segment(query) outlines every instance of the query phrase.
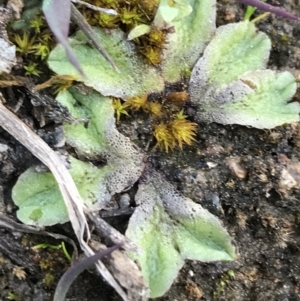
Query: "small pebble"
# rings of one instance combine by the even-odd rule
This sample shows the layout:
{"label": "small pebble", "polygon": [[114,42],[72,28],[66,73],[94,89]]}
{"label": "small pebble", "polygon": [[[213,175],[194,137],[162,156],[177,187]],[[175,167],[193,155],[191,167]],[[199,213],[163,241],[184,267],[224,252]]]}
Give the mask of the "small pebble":
{"label": "small pebble", "polygon": [[120,208],[128,208],[130,205],[130,196],[128,194],[124,194],[120,197],[119,204]]}
{"label": "small pebble", "polygon": [[186,288],[187,294],[189,299],[197,300],[203,297],[203,293],[194,282],[188,282],[186,285],[185,290]]}
{"label": "small pebble", "polygon": [[1,144],[0,142],[0,153],[7,152],[8,150],[8,146],[5,144]]}

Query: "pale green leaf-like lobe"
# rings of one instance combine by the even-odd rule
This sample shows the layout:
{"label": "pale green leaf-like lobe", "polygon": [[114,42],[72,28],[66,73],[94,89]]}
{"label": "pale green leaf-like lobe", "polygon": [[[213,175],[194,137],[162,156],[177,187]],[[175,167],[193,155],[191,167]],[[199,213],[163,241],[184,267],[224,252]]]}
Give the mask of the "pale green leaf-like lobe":
{"label": "pale green leaf-like lobe", "polygon": [[298,102],[289,102],[295,93],[297,87],[295,78],[291,73],[287,72],[277,73],[270,70],[260,70],[248,72],[238,78],[240,79],[228,85],[223,86],[213,94],[203,99],[203,103],[200,107],[199,112],[198,119],[203,121],[216,122],[224,124],[237,124],[254,127],[262,129],[270,129],[288,123],[299,121],[300,106]]}
{"label": "pale green leaf-like lobe", "polygon": [[271,46],[269,38],[263,33],[258,32],[252,23],[246,21],[222,26],[217,29],[216,34],[205,50],[203,57],[199,59],[192,72],[189,87],[190,100],[199,106],[198,121],[218,122],[224,124],[237,124],[262,128],[272,128],[287,123],[299,121],[299,103],[289,103],[296,90],[295,78],[289,72],[277,73],[270,70],[256,70],[265,68]]}
{"label": "pale green leaf-like lobe", "polygon": [[242,22],[225,26],[219,27],[214,38],[206,49],[203,57],[207,58],[206,63],[207,61],[208,76],[211,82],[216,82],[219,84],[229,83],[234,80],[240,75],[248,71],[262,69],[266,66],[268,60],[271,47],[271,42],[265,33],[258,32],[254,24],[248,21]]}
{"label": "pale green leaf-like lobe", "polygon": [[153,172],[147,183],[139,185],[139,189],[135,199],[139,204],[130,220],[126,234],[131,239],[143,249],[143,254],[134,256],[139,262],[142,268],[142,272],[145,278],[148,282],[151,290],[151,297],[154,298],[161,296],[168,290],[184,263],[184,259],[200,260],[205,262],[222,260],[227,261],[233,260],[235,256],[235,249],[231,243],[230,237],[217,218],[197,204],[179,194],[176,190],[157,173]]}
{"label": "pale green leaf-like lobe", "polygon": [[[64,223],[68,221],[68,214],[62,197],[57,184],[53,176],[50,172],[44,173],[37,173],[34,168],[30,168],[20,176],[12,191],[12,197],[15,204],[20,207],[17,212],[17,216],[24,224],[43,226],[50,226],[59,223]],[[81,196],[88,207],[94,210],[104,208],[109,205],[110,199],[110,195],[106,186],[103,180],[109,168],[99,169],[88,163],[83,162],[71,157],[71,166],[70,173],[73,178]]]}
{"label": "pale green leaf-like lobe", "polygon": [[244,22],[234,23],[222,26],[217,29],[215,35],[205,50],[203,55],[196,64],[192,72],[189,85],[189,89],[193,102],[199,99],[213,88],[217,88],[224,84],[230,83],[246,72],[265,68],[268,59],[271,46],[270,40],[263,32],[258,32],[253,23],[245,20]]}
{"label": "pale green leaf-like lobe", "polygon": [[[107,165],[99,168],[71,157],[71,168],[70,173],[87,207],[93,210],[106,208],[110,208],[114,205],[110,202],[112,194],[118,193],[131,186],[138,180],[144,168],[143,159],[144,155],[133,146],[129,139],[118,132],[115,126],[114,112],[110,99],[102,96],[96,91],[85,91],[84,95],[76,87],[71,90],[59,95],[57,100],[67,107],[72,115],[77,118],[90,118],[90,122],[86,125],[82,124],[63,124],[66,137],[66,143],[72,146],[79,155],[92,159],[106,158]],[[18,217],[23,223],[47,226],[68,221],[68,215],[63,200],[56,183],[51,173],[40,174],[30,169],[21,175],[13,189],[13,199],[16,205],[19,206]]]}
{"label": "pale green leaf-like lobe", "polygon": [[67,91],[58,95],[56,99],[59,102],[64,106],[67,107],[72,116],[78,119],[85,119],[89,120],[87,127],[84,123],[72,124],[64,123],[64,131],[67,143],[76,149],[77,153],[91,159],[95,159],[104,153],[106,148],[107,140],[104,134],[104,128],[109,126],[111,123],[111,119],[114,119],[114,110],[112,106],[112,102],[110,98],[102,96],[98,93],[90,91],[86,92],[85,95],[72,88],[71,92]]}
{"label": "pale green leaf-like lobe", "polygon": [[[83,81],[85,85],[92,87],[105,96],[113,96],[126,99],[133,96],[146,94],[152,92],[157,92],[162,90],[164,86],[163,81],[157,70],[145,63],[142,57],[137,55],[136,49],[133,43],[127,40],[125,34],[120,30],[113,30],[108,34],[102,29],[98,28],[94,28],[95,33],[98,34],[102,44],[120,70],[120,73],[113,69],[101,54],[89,45],[86,37],[79,31],[69,42],[81,65],[86,76],[79,78],[79,81]],[[49,68],[58,74],[77,75],[76,69],[69,63],[61,46],[57,46],[50,54],[48,61]]]}
{"label": "pale green leaf-like lobe", "polygon": [[160,28],[167,28],[171,27],[174,23],[180,21],[191,13],[193,9],[192,7],[187,0],[175,0],[171,2],[168,0],[161,0],[158,7],[155,18],[153,23],[155,27]]}
{"label": "pale green leaf-like lobe", "polygon": [[57,100],[67,107],[74,117],[86,118],[89,117],[90,121],[88,125],[80,124],[64,124],[64,128],[66,137],[66,142],[75,148],[77,153],[91,159],[96,159],[100,156],[104,157],[111,168],[111,172],[106,175],[106,184],[111,194],[120,192],[134,184],[140,176],[144,168],[143,160],[144,156],[131,142],[130,139],[119,133],[115,125],[114,111],[112,106],[111,99],[103,96],[97,92],[93,91],[80,92],[77,88],[73,88],[64,95],[60,95]]}
{"label": "pale green leaf-like lobe", "polygon": [[[168,20],[174,28],[173,29],[174,33],[168,33],[166,47],[163,52],[163,61],[161,65],[163,78],[168,82],[175,82],[179,80],[181,75],[187,70],[190,71],[193,67],[203,52],[204,48],[211,38],[215,29],[216,7],[216,0],[180,0],[181,5],[177,5],[175,1],[175,6],[167,9],[176,10],[176,15],[172,20]],[[164,1],[162,5],[167,6],[172,2],[168,1]],[[192,12],[188,11],[187,7],[192,7]]]}
{"label": "pale green leaf-like lobe", "polygon": [[128,35],[128,40],[132,40],[148,33],[151,31],[151,26],[143,24],[142,24],[133,28]]}

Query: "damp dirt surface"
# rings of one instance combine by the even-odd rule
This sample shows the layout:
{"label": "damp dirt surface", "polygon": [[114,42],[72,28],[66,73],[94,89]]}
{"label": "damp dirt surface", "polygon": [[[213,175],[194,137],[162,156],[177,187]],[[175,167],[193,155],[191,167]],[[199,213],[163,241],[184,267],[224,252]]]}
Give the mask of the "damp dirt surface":
{"label": "damp dirt surface", "polygon": [[[156,299],[162,301],[210,300],[271,301],[300,301],[300,124],[295,123],[270,130],[259,130],[236,125],[226,126],[215,124],[199,124],[196,143],[191,147],[184,147],[183,151],[165,153],[153,148],[151,142],[148,151],[148,160],[159,171],[182,193],[200,204],[221,219],[233,239],[238,252],[236,261],[228,263],[202,263],[194,261],[187,261],[166,296]],[[58,245],[57,241],[48,237],[12,232],[0,227],[0,300],[39,301],[52,300],[54,289],[59,279],[69,266],[69,262],[60,249],[49,248],[33,250],[32,247],[42,243]],[[297,22],[271,15],[259,22],[258,27],[269,35],[272,41],[272,50],[268,67],[275,70],[290,70],[300,81],[300,28]],[[38,161],[10,135],[0,128],[0,209],[13,218],[17,209],[11,200],[11,190],[19,175]],[[91,269],[79,276],[69,291],[67,300],[78,301],[120,301],[120,297]],[[129,117],[122,118],[118,126],[120,131],[131,138],[143,149],[148,147],[151,136],[151,127],[145,115],[136,113]],[[245,7],[230,0],[218,1],[218,26],[242,20]],[[300,15],[300,4],[298,0],[266,1],[272,4],[280,4],[293,13]],[[122,216],[105,219],[118,229],[124,232],[129,216]],[[38,130],[37,124],[29,109],[20,109],[19,118]],[[75,238],[69,224],[46,229]],[[194,109],[187,104],[186,109],[192,115]],[[300,99],[299,89],[295,99]]]}

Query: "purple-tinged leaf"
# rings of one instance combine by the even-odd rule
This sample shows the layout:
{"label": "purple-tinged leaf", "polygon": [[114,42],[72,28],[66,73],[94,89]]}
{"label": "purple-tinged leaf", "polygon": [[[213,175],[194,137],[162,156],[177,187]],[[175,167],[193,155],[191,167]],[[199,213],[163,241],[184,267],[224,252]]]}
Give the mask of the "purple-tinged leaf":
{"label": "purple-tinged leaf", "polygon": [[68,38],[69,26],[71,14],[71,0],[43,0],[43,11],[46,18],[48,24],[55,37],[59,43],[63,46],[66,52],[68,59],[75,68],[83,75],[83,71],[76,57],[68,43]]}
{"label": "purple-tinged leaf", "polygon": [[300,17],[288,12],[282,8],[273,6],[269,4],[262,2],[259,0],[238,0],[239,2],[244,4],[253,6],[263,11],[264,11],[276,14],[277,15],[286,18],[299,21],[300,19]]}

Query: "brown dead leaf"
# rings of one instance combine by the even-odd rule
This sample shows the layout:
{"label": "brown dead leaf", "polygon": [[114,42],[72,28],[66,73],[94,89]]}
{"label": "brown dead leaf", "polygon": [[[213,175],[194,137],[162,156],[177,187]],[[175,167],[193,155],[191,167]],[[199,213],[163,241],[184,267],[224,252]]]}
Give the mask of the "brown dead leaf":
{"label": "brown dead leaf", "polygon": [[14,266],[13,272],[12,272],[14,276],[15,276],[20,280],[25,280],[26,278],[26,272],[24,271],[24,267],[16,266],[15,268]]}

